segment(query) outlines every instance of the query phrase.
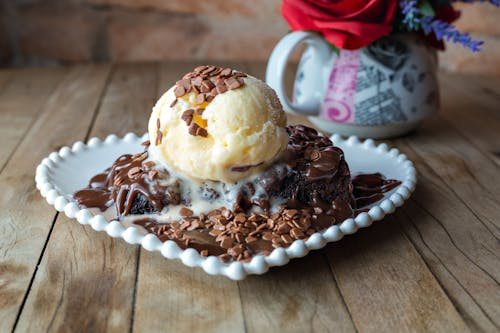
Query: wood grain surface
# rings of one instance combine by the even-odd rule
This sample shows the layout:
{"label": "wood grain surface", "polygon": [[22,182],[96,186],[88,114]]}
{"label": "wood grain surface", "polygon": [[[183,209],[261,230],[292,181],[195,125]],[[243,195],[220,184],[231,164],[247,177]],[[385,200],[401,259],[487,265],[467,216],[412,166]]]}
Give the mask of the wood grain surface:
{"label": "wood grain surface", "polygon": [[[34,169],[43,157],[62,146],[95,136],[103,138],[109,134],[145,133],[151,108],[157,99],[184,73],[195,67],[195,63],[174,62],[170,63],[107,64],[54,68],[29,68],[0,70],[0,226],[0,332],[267,332],[499,332],[500,326],[500,79],[440,73],[442,110],[439,115],[427,121],[413,134],[387,142],[408,155],[417,167],[419,183],[409,202],[394,214],[366,229],[267,273],[237,282],[218,276],[209,276],[198,268],[192,268],[95,231],[55,211],[39,194],[34,183]],[[263,79],[265,64],[247,62],[228,64]],[[290,114],[288,122],[310,124],[305,117]],[[286,77],[293,78],[294,67],[289,67]]]}

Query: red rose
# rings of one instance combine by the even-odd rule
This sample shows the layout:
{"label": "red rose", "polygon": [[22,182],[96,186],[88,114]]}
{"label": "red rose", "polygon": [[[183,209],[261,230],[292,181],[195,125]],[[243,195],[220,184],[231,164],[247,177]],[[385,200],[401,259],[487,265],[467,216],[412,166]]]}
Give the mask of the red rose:
{"label": "red rose", "polygon": [[361,48],[390,33],[392,29],[391,23],[397,8],[398,0],[393,0],[284,0],[281,10],[283,16],[290,26],[293,31],[302,30],[310,30],[320,32],[324,37],[328,41],[339,48],[352,50]]}

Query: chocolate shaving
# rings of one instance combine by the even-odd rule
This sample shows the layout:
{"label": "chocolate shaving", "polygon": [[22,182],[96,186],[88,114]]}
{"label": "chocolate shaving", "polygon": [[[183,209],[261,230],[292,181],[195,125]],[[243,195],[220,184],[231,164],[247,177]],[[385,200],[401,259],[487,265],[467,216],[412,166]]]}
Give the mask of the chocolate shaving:
{"label": "chocolate shaving", "polygon": [[199,105],[203,104],[205,101],[205,97],[207,96],[203,93],[201,93],[197,95],[196,99],[196,103]]}
{"label": "chocolate shaving", "polygon": [[207,130],[201,127],[198,127],[196,130],[195,134],[196,136],[207,137],[208,135],[208,134]]}
{"label": "chocolate shaving", "polygon": [[194,72],[199,73],[208,67],[209,66],[203,65],[199,66],[194,69]]}
{"label": "chocolate shaving", "polygon": [[195,87],[199,88],[203,81],[203,78],[199,76],[195,77],[192,81],[192,83]]}
{"label": "chocolate shaving", "polygon": [[191,123],[191,124],[188,129],[189,134],[195,136],[196,136],[196,130],[199,126],[195,123]]}
{"label": "chocolate shaving", "polygon": [[207,93],[205,92],[209,92],[216,86],[211,82],[213,81],[207,80],[203,80],[201,86],[201,92]]}
{"label": "chocolate shaving", "polygon": [[162,133],[160,129],[161,125],[160,120],[161,119],[157,118],[157,133],[155,143],[155,145],[157,145],[161,144],[162,140]]}
{"label": "chocolate shaving", "polygon": [[[206,101],[210,102],[216,95],[224,93],[228,90],[236,89],[244,85],[243,78],[247,76],[245,73],[235,71],[230,68],[225,68],[214,66],[207,66],[205,65],[196,67],[193,72],[186,73],[181,80],[177,81],[173,92],[178,99],[193,90],[196,94],[196,100],[199,105]],[[203,94],[210,94],[202,97],[199,96]],[[175,105],[176,100],[175,99],[171,106]]]}
{"label": "chocolate shaving", "polygon": [[183,79],[179,81],[175,84],[182,86],[187,94],[188,93],[191,91],[191,80],[187,79]]}
{"label": "chocolate shaving", "polygon": [[162,142],[163,135],[161,131],[158,131],[157,134],[155,142],[155,145],[160,145]]}
{"label": "chocolate shaving", "polygon": [[187,126],[191,126],[190,125],[193,119],[193,115],[194,111],[193,109],[189,109],[189,110],[184,111],[181,117],[181,119],[185,121],[187,125]]}
{"label": "chocolate shaving", "polygon": [[[245,73],[235,71],[230,68],[225,68],[214,66],[198,66],[193,71],[183,76],[183,79],[177,82],[174,92],[177,97],[181,97],[180,93],[188,93],[192,89],[197,94],[196,101],[199,105],[206,101],[209,102],[218,94],[224,93],[228,90],[236,89],[245,84],[243,78],[247,76]],[[190,80],[190,86],[188,86],[186,80]],[[199,97],[204,94],[206,96]]]}
{"label": "chocolate shaving", "polygon": [[232,69],[230,68],[225,68],[221,71],[220,76],[227,76],[231,75],[232,71]]}
{"label": "chocolate shaving", "polygon": [[234,77],[227,78],[224,82],[228,89],[231,90],[239,88],[242,84],[242,82],[241,82]]}
{"label": "chocolate shaving", "polygon": [[181,85],[177,85],[174,90],[175,97],[177,98],[182,97],[185,93],[186,95],[186,89]]}
{"label": "chocolate shaving", "polygon": [[225,84],[219,84],[216,86],[216,90],[217,94],[221,94],[226,92],[228,90]]}
{"label": "chocolate shaving", "polygon": [[210,74],[213,70],[215,70],[216,67],[212,66],[207,66],[202,72],[201,70],[201,74],[206,74],[206,75]]}
{"label": "chocolate shaving", "polygon": [[185,217],[190,216],[192,216],[193,215],[193,211],[191,209],[184,207],[182,207],[179,212],[180,215]]}
{"label": "chocolate shaving", "polygon": [[[286,247],[290,246],[294,240],[300,239],[305,240],[317,231],[321,230],[320,225],[315,224],[314,208],[296,209],[286,209],[282,207],[280,211],[271,215],[251,213],[252,214],[240,213],[235,214],[230,210],[225,208],[217,209],[209,213],[207,217],[203,216],[193,216],[190,209],[183,207],[180,212],[183,217],[180,229],[173,224],[162,224],[151,219],[133,222],[144,227],[150,232],[157,234],[161,241],[168,239],[176,241],[182,247],[194,247],[199,250],[201,255],[218,255],[221,261],[226,262],[233,260],[249,261],[254,254],[268,255],[273,248]],[[190,240],[188,245],[184,242],[187,236]]]}
{"label": "chocolate shaving", "polygon": [[136,176],[141,172],[141,168],[136,166],[137,167],[131,167],[133,168],[129,169],[128,173],[128,177],[130,178],[134,178]]}
{"label": "chocolate shaving", "polygon": [[155,179],[158,174],[158,170],[154,169],[150,171],[149,174],[148,173],[150,179],[153,180]]}
{"label": "chocolate shaving", "polygon": [[234,166],[230,167],[230,170],[233,172],[245,172],[252,168],[257,167],[263,164],[263,162],[260,162],[260,163],[253,165],[248,165]]}

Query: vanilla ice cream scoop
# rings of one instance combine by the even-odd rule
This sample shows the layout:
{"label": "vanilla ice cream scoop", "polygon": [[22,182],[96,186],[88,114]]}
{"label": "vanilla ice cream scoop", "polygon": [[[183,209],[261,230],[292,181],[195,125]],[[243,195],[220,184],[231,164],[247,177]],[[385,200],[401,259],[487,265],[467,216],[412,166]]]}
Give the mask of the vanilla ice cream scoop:
{"label": "vanilla ice cream scoop", "polygon": [[260,171],[275,161],[286,148],[288,137],[285,127],[286,117],[275,92],[265,83],[255,78],[234,70],[212,66],[199,66],[192,72],[188,73],[162,96],[153,109],[148,126],[151,144],[149,150],[151,158],[168,169],[176,171],[188,177],[203,180],[235,182]]}

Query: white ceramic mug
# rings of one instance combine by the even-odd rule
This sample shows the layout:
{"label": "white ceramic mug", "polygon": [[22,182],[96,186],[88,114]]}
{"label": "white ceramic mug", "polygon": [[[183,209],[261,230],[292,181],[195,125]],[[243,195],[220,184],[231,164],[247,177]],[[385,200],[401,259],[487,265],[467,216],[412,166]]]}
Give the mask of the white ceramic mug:
{"label": "white ceramic mug", "polygon": [[[437,67],[436,52],[428,46],[419,35],[411,33],[387,36],[359,50],[342,50],[337,54],[321,36],[312,32],[292,32],[284,37],[275,47],[269,60],[266,73],[266,81],[277,93],[286,111],[309,115],[312,122],[325,132],[376,138],[391,137],[403,134],[412,130],[425,118],[437,112],[439,105],[439,97],[436,73]],[[306,43],[307,47],[300,60],[294,84],[293,100],[289,99],[284,88],[284,74],[289,55],[301,43]]]}

